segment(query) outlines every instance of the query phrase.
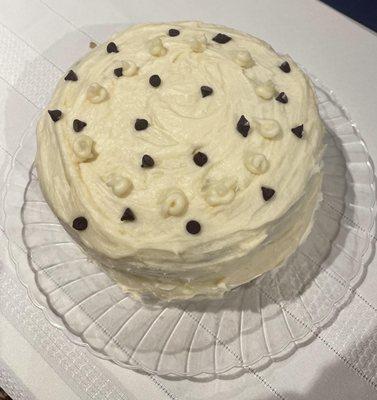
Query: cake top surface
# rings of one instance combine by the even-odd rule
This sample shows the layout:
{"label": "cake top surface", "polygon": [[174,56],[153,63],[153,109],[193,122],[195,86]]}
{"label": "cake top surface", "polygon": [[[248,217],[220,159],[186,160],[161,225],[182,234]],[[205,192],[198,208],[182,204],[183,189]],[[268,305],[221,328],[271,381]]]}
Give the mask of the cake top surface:
{"label": "cake top surface", "polygon": [[228,28],[196,22],[137,25],[115,35],[106,43],[97,47],[72,67],[59,83],[54,96],[39,124],[37,165],[50,204],[61,219],[78,231],[84,243],[114,258],[125,257],[143,249],[146,259],[152,249],[173,253],[225,251],[224,241],[249,249],[264,241],[270,223],[283,216],[302,196],[316,166],[321,144],[322,129],[312,89],[305,75],[289,57],[279,55],[266,43],[251,36]]}

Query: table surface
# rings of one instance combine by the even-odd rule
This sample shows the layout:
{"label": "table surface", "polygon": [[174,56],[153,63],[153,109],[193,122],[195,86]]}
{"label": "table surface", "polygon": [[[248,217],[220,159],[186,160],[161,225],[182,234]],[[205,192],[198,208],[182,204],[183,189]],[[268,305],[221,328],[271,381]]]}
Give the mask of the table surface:
{"label": "table surface", "polygon": [[[377,161],[377,35],[321,3],[313,0],[236,0],[224,2],[212,0],[109,0],[105,2],[100,0],[0,0],[0,110],[9,115],[8,106],[22,111],[22,119],[16,112],[7,126],[0,120],[0,131],[11,128],[14,139],[11,144],[0,139],[0,181],[5,179],[11,158],[17,148],[17,141],[46,102],[26,84],[19,85],[17,79],[18,64],[42,54],[46,62],[64,71],[83,53],[87,51],[89,40],[103,41],[114,31],[133,23],[149,21],[200,20],[231,26],[265,39],[279,52],[288,53],[334,92],[356,123],[366,143],[373,160]],[[16,399],[46,399],[65,400],[106,398],[101,394],[108,387],[108,399],[220,399],[224,398],[265,400],[270,399],[377,399],[377,320],[376,316],[377,306],[377,259],[371,261],[366,276],[352,300],[332,324],[321,332],[321,337],[301,348],[288,358],[272,364],[261,372],[243,374],[231,380],[217,379],[205,381],[176,380],[137,373],[93,357],[86,349],[72,345],[62,333],[48,324],[41,311],[31,304],[23,287],[17,282],[10,259],[2,259],[0,265],[0,280],[2,288],[7,287],[7,294],[0,303],[0,384]],[[53,46],[63,37],[73,38],[63,57]],[[87,369],[90,386],[79,380],[74,368]],[[0,230],[0,252],[6,251],[6,238]],[[42,330],[46,339],[39,342],[33,332]],[[14,318],[14,308],[23,311],[26,318]],[[80,366],[68,364],[72,358],[81,362]],[[68,362],[55,363],[57,355]],[[369,316],[361,320],[354,317],[358,315]],[[11,94],[14,104],[9,105],[8,99]],[[14,46],[14,51],[10,51],[3,46]],[[0,227],[3,228],[4,218],[1,214]],[[343,326],[353,327],[345,333]]]}

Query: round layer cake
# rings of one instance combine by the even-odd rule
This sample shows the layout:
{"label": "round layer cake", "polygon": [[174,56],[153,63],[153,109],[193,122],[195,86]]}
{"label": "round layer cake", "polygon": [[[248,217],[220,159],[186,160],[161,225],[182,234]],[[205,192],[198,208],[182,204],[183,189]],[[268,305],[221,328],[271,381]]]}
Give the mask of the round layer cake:
{"label": "round layer cake", "polygon": [[78,241],[89,256],[99,262],[124,289],[138,295],[151,294],[163,299],[188,298],[198,295],[215,296],[241,284],[282,263],[297,247],[310,229],[313,214],[320,196],[323,129],[312,87],[307,77],[289,57],[278,55],[266,42],[229,28],[197,22],[137,25],[115,35],[106,43],[97,47],[74,65],[58,84],[54,95],[38,126],[37,170],[42,190],[49,205],[70,234]]}

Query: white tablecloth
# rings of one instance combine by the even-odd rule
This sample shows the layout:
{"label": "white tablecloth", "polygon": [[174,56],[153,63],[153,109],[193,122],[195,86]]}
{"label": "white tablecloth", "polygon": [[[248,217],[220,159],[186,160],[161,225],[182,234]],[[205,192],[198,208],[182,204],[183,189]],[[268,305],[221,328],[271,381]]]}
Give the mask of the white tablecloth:
{"label": "white tablecloth", "polygon": [[[230,1],[200,0],[0,0],[0,183],[4,181],[10,168],[10,161],[27,129],[34,129],[33,122],[48,98],[54,82],[70,64],[87,51],[89,41],[103,41],[114,31],[133,23],[152,21],[187,20],[197,19],[231,26],[258,36],[269,42],[281,53],[286,52],[334,91],[357,124],[373,159],[377,161],[377,35],[315,0],[234,0]],[[40,309],[32,305],[23,286],[19,283],[10,260],[3,255],[0,262],[0,385],[16,399],[60,400],[89,399],[188,399],[192,400],[227,399],[309,399],[377,399],[377,259],[371,260],[365,279],[353,295],[352,300],[340,313],[334,323],[327,327],[309,344],[299,349],[291,356],[255,373],[245,373],[232,379],[215,379],[202,381],[176,380],[138,373],[94,357],[86,349],[72,344],[63,333],[49,325]],[[8,243],[3,231],[4,215],[0,209],[0,254],[6,254]],[[3,198],[4,185],[0,185],[0,193]]]}

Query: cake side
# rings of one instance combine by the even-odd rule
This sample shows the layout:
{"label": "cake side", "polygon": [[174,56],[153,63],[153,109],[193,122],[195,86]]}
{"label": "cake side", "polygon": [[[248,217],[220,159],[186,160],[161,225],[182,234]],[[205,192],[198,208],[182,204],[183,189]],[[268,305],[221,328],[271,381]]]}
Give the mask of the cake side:
{"label": "cake side", "polygon": [[99,46],[78,62],[59,84],[47,111],[42,115],[38,128],[37,170],[43,192],[52,209],[69,231],[95,259],[125,275],[124,282],[136,292],[153,292],[160,297],[190,297],[198,293],[218,293],[245,282],[277,265],[296,248],[310,221],[321,183],[320,165],[323,130],[310,81],[289,57],[278,55],[265,43],[248,35],[227,28],[195,22],[138,25],[116,35],[106,44]]}

